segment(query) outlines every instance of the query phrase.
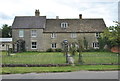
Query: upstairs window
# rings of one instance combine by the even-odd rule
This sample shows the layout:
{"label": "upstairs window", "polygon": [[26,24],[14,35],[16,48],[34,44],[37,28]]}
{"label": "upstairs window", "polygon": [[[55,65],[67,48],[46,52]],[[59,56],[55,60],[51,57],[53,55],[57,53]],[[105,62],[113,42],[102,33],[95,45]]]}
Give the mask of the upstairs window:
{"label": "upstairs window", "polygon": [[31,33],[31,37],[36,37],[37,35],[37,31],[36,30],[32,30]]}
{"label": "upstairs window", "polygon": [[97,39],[98,38],[100,37],[100,33],[98,31],[96,34]]}
{"label": "upstairs window", "polygon": [[62,23],[61,24],[61,28],[67,28],[68,27],[68,23],[64,22]]}
{"label": "upstairs window", "polygon": [[19,30],[19,37],[24,37],[24,30]]}
{"label": "upstairs window", "polygon": [[76,38],[77,36],[77,34],[75,33],[71,33],[71,38]]}
{"label": "upstairs window", "polygon": [[57,34],[56,33],[52,33],[51,36],[51,38],[56,38],[57,36]]}

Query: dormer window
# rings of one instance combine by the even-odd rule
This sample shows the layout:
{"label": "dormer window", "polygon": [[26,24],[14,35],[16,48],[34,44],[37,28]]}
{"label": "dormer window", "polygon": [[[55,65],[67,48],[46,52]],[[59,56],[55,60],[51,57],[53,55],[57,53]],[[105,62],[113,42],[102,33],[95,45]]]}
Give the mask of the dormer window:
{"label": "dormer window", "polygon": [[61,24],[61,28],[67,28],[68,27],[68,23],[64,22],[62,23]]}

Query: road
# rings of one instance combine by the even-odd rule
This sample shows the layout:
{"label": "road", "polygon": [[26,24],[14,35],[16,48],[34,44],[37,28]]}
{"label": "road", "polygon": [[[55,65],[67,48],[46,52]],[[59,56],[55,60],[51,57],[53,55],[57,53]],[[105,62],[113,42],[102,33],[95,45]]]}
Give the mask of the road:
{"label": "road", "polygon": [[118,71],[78,71],[76,72],[69,72],[55,73],[35,73],[21,74],[13,74],[1,75],[2,77],[2,79],[118,79]]}

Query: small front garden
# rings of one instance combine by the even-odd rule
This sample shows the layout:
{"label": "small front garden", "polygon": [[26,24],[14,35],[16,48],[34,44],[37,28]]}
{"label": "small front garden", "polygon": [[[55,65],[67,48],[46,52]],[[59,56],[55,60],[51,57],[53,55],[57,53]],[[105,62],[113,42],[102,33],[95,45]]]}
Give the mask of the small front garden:
{"label": "small front garden", "polygon": [[[66,58],[64,54],[60,52],[28,52],[18,53],[14,53],[9,56],[7,56],[5,52],[3,52],[2,57],[2,64],[65,64],[66,62]],[[117,53],[107,52],[83,52],[81,53],[82,57],[83,64],[118,64],[118,59],[119,55]],[[72,57],[75,59],[75,64],[78,64],[78,57],[79,57],[77,53],[75,56]]]}
{"label": "small front garden", "polygon": [[118,66],[119,60],[118,62],[119,55],[117,53],[107,52],[83,52],[81,53],[82,57],[83,65],[79,64],[78,61],[78,54],[72,57],[75,59],[75,66],[68,65],[66,66],[62,66],[62,65],[66,64],[66,58],[64,54],[60,52],[29,52],[17,53],[13,53],[9,56],[5,53],[7,52],[2,52],[2,62],[3,66],[5,64],[25,64],[30,65],[28,64],[38,65],[42,65],[46,64],[44,65],[57,64],[61,64],[61,66],[52,66],[44,67],[45,66],[39,67],[26,67],[28,66],[24,67],[1,67],[2,71],[1,70],[0,74],[8,74],[25,73],[30,73],[34,72],[35,73],[52,72],[66,72],[79,71],[83,70],[92,71],[103,71],[108,70],[106,71],[113,70],[120,70],[119,66],[120,66],[119,64]]}

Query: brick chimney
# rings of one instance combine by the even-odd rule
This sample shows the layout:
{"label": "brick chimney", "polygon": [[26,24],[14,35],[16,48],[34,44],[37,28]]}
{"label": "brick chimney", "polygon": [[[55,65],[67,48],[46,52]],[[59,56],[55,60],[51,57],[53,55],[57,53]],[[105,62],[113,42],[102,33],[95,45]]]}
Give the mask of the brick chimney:
{"label": "brick chimney", "polygon": [[59,16],[56,16],[56,19],[59,19]]}
{"label": "brick chimney", "polygon": [[79,19],[82,19],[82,14],[79,14]]}
{"label": "brick chimney", "polygon": [[39,9],[37,10],[35,10],[35,16],[39,16],[40,14]]}

